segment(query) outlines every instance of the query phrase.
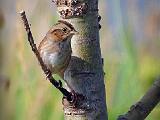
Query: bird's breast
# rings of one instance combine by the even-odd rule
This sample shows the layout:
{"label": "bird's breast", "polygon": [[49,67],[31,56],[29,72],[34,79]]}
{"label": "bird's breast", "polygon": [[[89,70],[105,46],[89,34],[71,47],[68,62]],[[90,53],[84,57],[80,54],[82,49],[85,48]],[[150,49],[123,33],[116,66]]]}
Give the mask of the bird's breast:
{"label": "bird's breast", "polygon": [[53,73],[57,73],[58,72],[65,66],[67,66],[64,64],[68,64],[68,63],[70,59],[69,59],[71,55],[71,48],[69,44],[61,43],[57,43],[53,44],[45,44],[47,45],[43,46],[43,50],[41,47],[40,54],[44,62],[51,71],[53,71]]}

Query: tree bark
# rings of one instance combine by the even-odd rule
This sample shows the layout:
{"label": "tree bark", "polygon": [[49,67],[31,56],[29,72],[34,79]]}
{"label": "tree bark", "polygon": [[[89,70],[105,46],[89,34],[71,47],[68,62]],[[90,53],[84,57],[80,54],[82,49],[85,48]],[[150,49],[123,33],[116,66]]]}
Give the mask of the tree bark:
{"label": "tree bark", "polygon": [[71,41],[72,51],[72,56],[70,64],[65,73],[65,79],[73,90],[77,93],[82,95],[84,97],[81,97],[77,96],[77,100],[75,104],[70,104],[68,105],[65,101],[65,99],[63,99],[64,109],[64,114],[65,120],[107,120],[108,117],[107,114],[106,100],[104,80],[103,63],[101,56],[100,46],[99,41],[99,34],[98,11],[98,0],[56,0],[54,1],[56,4],[59,12],[62,19],[72,24],[74,27],[78,32],[78,34],[73,37]]}

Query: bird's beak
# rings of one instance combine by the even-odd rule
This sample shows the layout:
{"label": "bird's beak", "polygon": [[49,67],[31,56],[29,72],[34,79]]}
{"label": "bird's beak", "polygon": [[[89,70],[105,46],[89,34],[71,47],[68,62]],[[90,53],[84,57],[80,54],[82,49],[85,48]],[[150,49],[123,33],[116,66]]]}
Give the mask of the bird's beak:
{"label": "bird's beak", "polygon": [[73,30],[69,33],[73,35],[80,34],[75,30]]}

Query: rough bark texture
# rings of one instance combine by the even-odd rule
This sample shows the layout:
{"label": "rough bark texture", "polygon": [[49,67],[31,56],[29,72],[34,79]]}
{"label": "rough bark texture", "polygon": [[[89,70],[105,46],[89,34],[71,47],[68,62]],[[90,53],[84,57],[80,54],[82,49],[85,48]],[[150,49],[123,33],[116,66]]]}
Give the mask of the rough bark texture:
{"label": "rough bark texture", "polygon": [[152,86],[142,98],[140,101],[135,104],[136,105],[131,106],[130,110],[124,115],[119,116],[118,120],[144,120],[150,113],[158,103],[160,100],[160,78],[157,80],[156,80]]}
{"label": "rough bark texture", "polygon": [[[98,0],[83,0],[79,1],[78,0],[78,5],[82,5],[82,9],[81,11],[80,9],[78,14],[76,14],[76,6],[71,6],[67,7],[71,11],[75,10],[75,14],[74,14],[70,16],[65,14],[65,15],[62,13],[66,13],[62,10],[66,10],[67,3],[64,5],[57,5],[59,13],[60,13],[63,20],[67,21],[72,24],[79,33],[79,34],[74,36],[71,42],[72,50],[72,58],[69,66],[65,73],[65,78],[68,82],[71,88],[72,87],[74,91],[79,93],[83,95],[83,97],[81,98],[77,98],[77,100],[75,104],[71,104],[69,105],[65,103],[65,99],[64,101],[63,99],[65,120],[107,120],[107,113],[106,100],[105,89],[104,80],[103,63],[102,63],[100,47],[99,40],[99,34],[98,11]],[[61,0],[53,1],[56,2],[61,2]],[[72,1],[73,0],[68,0],[68,2]]]}

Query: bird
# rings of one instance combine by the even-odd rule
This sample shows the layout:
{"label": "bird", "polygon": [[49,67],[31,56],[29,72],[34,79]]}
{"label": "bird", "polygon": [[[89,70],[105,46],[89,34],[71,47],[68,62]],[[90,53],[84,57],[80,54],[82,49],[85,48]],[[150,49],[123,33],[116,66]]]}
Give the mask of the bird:
{"label": "bird", "polygon": [[44,63],[47,67],[52,73],[53,74],[58,74],[63,80],[64,78],[64,73],[68,66],[71,58],[72,51],[71,44],[71,40],[73,36],[74,35],[78,33],[70,23],[66,21],[62,20],[58,20],[58,22],[52,26],[50,30],[49,30],[44,38],[43,38],[38,47],[38,49],[40,56],[42,59]]}

